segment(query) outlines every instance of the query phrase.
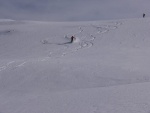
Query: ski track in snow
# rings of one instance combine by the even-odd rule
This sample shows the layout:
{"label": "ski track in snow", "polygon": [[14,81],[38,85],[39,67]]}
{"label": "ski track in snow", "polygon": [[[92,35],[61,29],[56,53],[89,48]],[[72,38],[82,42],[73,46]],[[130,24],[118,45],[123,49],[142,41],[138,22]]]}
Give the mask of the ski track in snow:
{"label": "ski track in snow", "polygon": [[[102,37],[101,35],[110,31],[111,30],[117,29],[119,25],[123,24],[120,22],[114,22],[110,23],[107,23],[111,25],[94,25],[92,24],[88,26],[83,26],[85,27],[80,26],[76,29],[78,29],[78,32],[76,33],[71,33],[76,37],[78,41],[76,43],[76,41],[72,44],[68,44],[67,46],[67,43],[62,44],[62,46],[66,46],[64,48],[57,51],[56,50],[54,51],[50,51],[48,56],[51,58],[54,57],[60,58],[61,57],[71,53],[76,52],[79,50],[86,49],[92,47],[94,44],[94,40],[97,38]],[[47,41],[49,40],[43,40],[42,43],[44,44],[48,43],[51,44]],[[68,34],[64,37],[69,39]],[[58,43],[57,45],[59,45]],[[75,48],[74,46],[75,44]],[[91,32],[92,31],[94,32]],[[97,36],[99,37],[96,37]]]}
{"label": "ski track in snow", "polygon": [[2,71],[8,68],[11,64],[15,62],[16,61],[11,61],[7,63],[7,64],[0,67],[0,71]]}
{"label": "ski track in snow", "polygon": [[0,66],[0,72],[5,70],[8,69],[14,69],[24,66],[24,64],[28,63],[24,61],[11,61],[2,66]]}
{"label": "ski track in snow", "polygon": [[[49,51],[49,53],[47,57],[35,59],[35,60],[31,62],[41,62],[49,60],[51,58],[60,58],[69,54],[76,52],[80,50],[86,49],[92,47],[94,44],[94,40],[97,38],[102,38],[102,34],[109,32],[111,30],[117,29],[119,25],[123,24],[120,22],[113,22],[111,23],[107,23],[111,25],[95,25],[93,24],[85,26],[82,27],[82,26],[77,27],[78,31],[79,32],[73,33],[76,38],[77,38],[75,42],[73,43],[65,42],[67,43],[49,43],[48,40],[42,40],[41,43],[44,44],[54,44],[62,47],[64,48],[60,48],[53,50],[55,51]],[[5,70],[8,69],[15,69],[23,67],[26,64],[32,61],[30,60],[24,60],[20,61],[11,61],[7,63],[4,65],[0,66],[0,72]],[[8,33],[10,33],[11,30],[5,30],[7,31],[2,31],[1,30],[0,35]],[[69,39],[67,35],[64,37]]]}

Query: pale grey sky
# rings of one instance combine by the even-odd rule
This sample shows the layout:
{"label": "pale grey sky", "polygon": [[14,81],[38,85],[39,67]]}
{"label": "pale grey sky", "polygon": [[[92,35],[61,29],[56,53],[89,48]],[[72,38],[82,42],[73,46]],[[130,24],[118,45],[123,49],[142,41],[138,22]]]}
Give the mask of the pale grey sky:
{"label": "pale grey sky", "polygon": [[149,3],[150,5],[150,0],[0,0],[0,18],[2,19],[6,18],[9,19],[38,20],[60,21],[82,21],[87,20],[85,21],[94,20],[118,19],[131,18],[138,18],[142,17],[142,13],[146,13],[146,16],[150,16],[150,10]]}

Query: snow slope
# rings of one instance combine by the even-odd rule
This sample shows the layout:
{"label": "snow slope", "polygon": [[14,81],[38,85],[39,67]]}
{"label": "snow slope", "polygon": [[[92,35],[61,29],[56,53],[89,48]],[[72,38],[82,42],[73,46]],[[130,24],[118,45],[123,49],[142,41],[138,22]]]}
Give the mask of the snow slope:
{"label": "snow slope", "polygon": [[[150,113],[150,74],[149,76],[150,70],[150,36],[150,18],[145,18],[143,19],[134,19],[122,20],[102,21],[80,22],[50,22],[3,20],[0,20],[0,113]],[[69,43],[72,35],[76,37],[75,43]]]}

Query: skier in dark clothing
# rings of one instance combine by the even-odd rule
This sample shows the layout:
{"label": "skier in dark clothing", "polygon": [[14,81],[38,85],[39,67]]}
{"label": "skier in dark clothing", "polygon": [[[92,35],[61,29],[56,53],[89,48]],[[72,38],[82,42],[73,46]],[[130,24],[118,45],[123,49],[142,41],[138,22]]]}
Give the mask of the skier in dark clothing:
{"label": "skier in dark clothing", "polygon": [[71,38],[71,42],[72,44],[75,39],[75,37],[73,35]]}
{"label": "skier in dark clothing", "polygon": [[144,19],[145,15],[143,12],[143,17]]}

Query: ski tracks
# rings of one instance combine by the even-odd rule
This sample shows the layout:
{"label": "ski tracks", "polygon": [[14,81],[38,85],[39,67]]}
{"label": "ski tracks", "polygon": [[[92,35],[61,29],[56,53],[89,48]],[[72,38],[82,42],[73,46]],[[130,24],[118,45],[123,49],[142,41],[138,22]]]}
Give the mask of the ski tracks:
{"label": "ski tracks", "polygon": [[14,69],[19,68],[25,65],[27,62],[23,61],[11,61],[1,66],[0,67],[0,72],[5,70],[8,69]]}
{"label": "ski tracks", "polygon": [[[94,40],[97,38],[101,38],[103,34],[104,34],[110,31],[111,30],[117,29],[122,23],[120,22],[109,22],[105,24],[100,24],[94,23],[96,24],[91,24],[84,26],[78,26],[77,28],[77,32],[71,34],[76,37],[76,41],[73,42],[75,43],[68,43],[56,44],[55,42],[55,45],[61,46],[61,49],[57,49],[53,51],[49,51],[48,56],[50,58],[59,58],[67,55],[68,54],[76,52],[79,50],[81,50],[89,48],[93,46],[94,44]],[[48,40],[42,40],[42,44],[52,44],[54,43],[49,43]],[[63,37],[66,38],[70,40],[70,35],[68,35],[72,33],[68,33],[68,34]],[[63,45],[63,49],[62,47]]]}
{"label": "ski tracks", "polygon": [[[57,47],[58,48],[53,50],[55,51],[48,51],[48,56],[41,58],[34,59],[34,61],[30,60],[29,60],[11,61],[3,65],[0,65],[0,72],[1,72],[7,69],[14,69],[12,70],[25,66],[25,64],[33,62],[43,62],[49,60],[51,58],[60,58],[69,54],[76,52],[80,50],[91,48],[93,45],[94,47],[94,42],[96,39],[97,38],[102,38],[102,34],[109,32],[111,30],[117,29],[119,25],[123,24],[120,22],[112,22],[110,23],[106,23],[106,25],[102,24],[92,24],[85,26],[78,26],[77,29],[78,32],[74,33],[71,33],[76,37],[76,41],[73,43],[68,43],[70,42],[64,43],[51,43]],[[42,40],[41,43],[44,44],[52,44],[48,42],[48,40]],[[69,40],[69,36],[67,35],[65,35],[64,38],[68,38]]]}
{"label": "ski tracks", "polygon": [[[85,26],[79,26],[78,29],[78,33],[74,34],[74,36],[80,41],[76,42],[79,44],[74,43],[76,44],[76,47],[72,48],[72,50],[64,53],[63,51],[62,56],[63,56],[70,53],[77,52],[79,50],[86,49],[92,47],[94,44],[94,40],[97,38],[101,37],[101,35],[110,31],[111,30],[117,29],[118,27],[119,26],[123,24],[120,22],[109,22],[111,23],[107,23],[106,25],[98,24],[100,25],[94,24],[93,24]],[[70,45],[69,47],[70,49],[72,45]],[[97,36],[99,37],[96,37]]]}

